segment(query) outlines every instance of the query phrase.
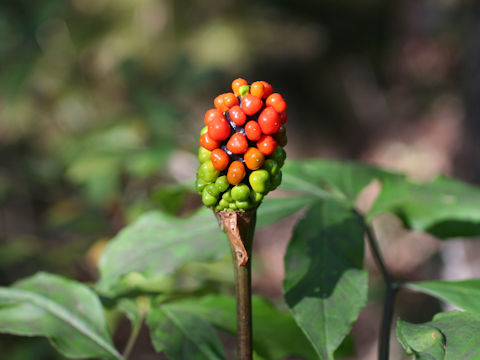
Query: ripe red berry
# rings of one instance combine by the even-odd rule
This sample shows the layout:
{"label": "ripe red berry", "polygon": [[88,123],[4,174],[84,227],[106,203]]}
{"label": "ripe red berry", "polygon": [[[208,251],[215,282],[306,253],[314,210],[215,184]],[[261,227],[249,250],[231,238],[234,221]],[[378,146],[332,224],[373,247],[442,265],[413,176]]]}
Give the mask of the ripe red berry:
{"label": "ripe red berry", "polygon": [[227,179],[230,184],[235,185],[236,185],[242,181],[246,174],[246,172],[245,167],[241,161],[233,161],[230,165],[227,172]]}
{"label": "ripe red berry", "polygon": [[245,124],[247,118],[245,114],[241,108],[237,105],[235,106],[234,106],[229,110],[229,114],[232,121],[236,124],[240,126],[244,125],[244,122]]}
{"label": "ripe red berry", "polygon": [[264,162],[264,154],[254,147],[250,147],[244,155],[244,162],[248,169],[253,170],[259,169],[263,164]]}
{"label": "ripe red berry", "polygon": [[245,132],[248,139],[252,141],[257,141],[261,138],[262,132],[260,126],[256,121],[252,120],[245,125]]}
{"label": "ripe red berry", "polygon": [[270,135],[262,135],[261,139],[257,142],[257,148],[265,155],[269,155],[273,153],[278,145],[275,139]]}
{"label": "ripe red berry", "polygon": [[224,116],[222,112],[220,110],[216,109],[211,109],[207,111],[204,118],[204,124],[208,126],[212,120],[220,118],[224,118]]}
{"label": "ripe red berry", "polygon": [[260,81],[255,81],[257,82],[253,82],[250,87],[250,93],[255,96],[261,99],[263,98],[264,92],[264,86],[262,82]]}
{"label": "ripe red berry", "polygon": [[239,104],[237,97],[232,93],[230,92],[231,93],[227,93],[223,94],[223,104],[229,109],[234,106]]}
{"label": "ripe red berry", "polygon": [[219,148],[213,150],[211,154],[210,159],[212,162],[213,166],[216,170],[221,171],[225,170],[228,166],[230,159],[227,153],[221,149]]}
{"label": "ripe red berry", "polygon": [[279,114],[285,111],[287,107],[287,105],[285,101],[281,95],[277,93],[276,93],[269,95],[266,101],[267,106],[272,106]]}
{"label": "ripe red berry", "polygon": [[245,153],[248,148],[248,144],[247,140],[243,134],[239,133],[234,133],[230,138],[227,143],[227,149],[233,153],[234,154],[241,154]]}
{"label": "ripe red berry", "polygon": [[220,141],[220,142],[225,140],[229,137],[231,132],[231,128],[230,125],[226,119],[222,116],[221,118],[217,118],[211,121],[208,126],[208,134],[213,140]]}
{"label": "ripe red berry", "polygon": [[211,151],[215,149],[220,147],[221,143],[221,142],[214,140],[208,135],[208,131],[207,133],[202,134],[199,141],[201,146]]}
{"label": "ripe red berry", "polygon": [[250,116],[255,114],[261,109],[263,104],[262,100],[255,96],[250,94],[246,94],[242,99],[241,103],[241,107],[245,114]]}
{"label": "ripe red berry", "polygon": [[261,113],[258,118],[258,123],[261,129],[264,134],[273,134],[277,132],[280,128],[281,124],[280,116],[272,107],[268,106]]}
{"label": "ripe red berry", "polygon": [[223,113],[227,111],[228,111],[229,108],[224,104],[224,95],[226,94],[221,94],[214,99],[214,103],[215,107]]}
{"label": "ripe red berry", "polygon": [[245,79],[241,78],[236,78],[232,83],[232,89],[234,93],[236,96],[240,96],[240,92],[239,90],[241,86],[248,85],[248,83]]}
{"label": "ripe red berry", "polygon": [[265,99],[273,93],[273,88],[270,84],[265,81],[261,81],[264,87],[264,91],[263,98]]}

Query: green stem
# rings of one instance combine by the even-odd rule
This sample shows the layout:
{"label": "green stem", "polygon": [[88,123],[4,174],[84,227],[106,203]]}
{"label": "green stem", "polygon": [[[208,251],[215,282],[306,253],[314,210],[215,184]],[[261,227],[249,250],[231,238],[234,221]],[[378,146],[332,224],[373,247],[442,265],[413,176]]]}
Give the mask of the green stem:
{"label": "green stem", "polygon": [[139,320],[135,325],[133,328],[129,338],[123,354],[124,360],[128,360],[132,352],[140,334],[141,329],[143,325],[144,319],[144,314],[141,314]]}
{"label": "green stem", "polygon": [[238,333],[237,340],[239,360],[251,360],[253,356],[252,318],[251,295],[251,263],[252,247],[256,221],[256,209],[249,211],[224,211],[216,212],[216,215],[222,227],[226,232],[229,238],[231,246],[232,257],[235,270],[235,276],[237,307],[237,327]]}

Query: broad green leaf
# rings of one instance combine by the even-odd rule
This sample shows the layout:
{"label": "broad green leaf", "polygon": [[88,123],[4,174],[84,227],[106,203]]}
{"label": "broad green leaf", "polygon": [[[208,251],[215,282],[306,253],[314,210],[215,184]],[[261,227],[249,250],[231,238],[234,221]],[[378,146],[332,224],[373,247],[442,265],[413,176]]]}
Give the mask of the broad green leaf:
{"label": "broad green leaf", "polygon": [[360,192],[370,183],[375,179],[382,181],[389,179],[395,179],[402,180],[403,176],[386,171],[370,165],[352,162],[321,159],[312,159],[310,160],[287,160],[283,169],[282,168],[283,178],[281,188],[295,191],[315,197],[324,198],[335,197],[353,203]]}
{"label": "broad green leaf", "polygon": [[217,222],[211,210],[203,208],[188,218],[179,218],[160,212],[150,212],[140,217],[136,222],[122,230],[110,243],[102,255],[99,266],[101,278],[97,288],[106,293],[112,292],[124,275],[133,272],[139,272],[145,275],[168,275],[184,263],[190,261],[203,261],[219,258],[228,252],[228,244],[218,227]]}
{"label": "broad green leaf", "polygon": [[[253,325],[253,333],[254,351],[263,359],[282,359],[289,355],[297,355],[302,356],[308,359],[316,359],[317,357],[314,350],[311,345],[295,322],[291,315],[287,312],[283,312],[276,309],[262,298],[254,296],[252,299]],[[217,327],[232,334],[237,333],[236,304],[234,297],[223,295],[211,295],[198,299],[191,299],[178,301],[167,305],[181,312],[190,313],[200,317],[210,322]]]}
{"label": "broad green leaf", "polygon": [[452,312],[442,313],[436,315],[431,322],[420,324],[413,324],[399,320],[397,326],[397,336],[402,345],[408,353],[413,353],[418,360],[429,359],[441,360],[470,359],[480,359],[480,315],[467,312],[453,311]]}
{"label": "broad green leaf", "polygon": [[171,306],[164,305],[152,309],[147,316],[147,323],[150,329],[152,342],[156,350],[160,352],[165,352],[171,360],[181,360],[185,359],[200,360],[209,360],[226,359],[225,353],[221,342],[215,330],[206,320],[186,312],[180,311]]}
{"label": "broad green leaf", "polygon": [[0,332],[26,336],[43,336],[48,337],[54,346],[67,357],[76,358],[88,358],[123,359],[114,347],[107,331],[102,307],[96,294],[84,285],[58,276],[45,273],[40,273],[16,283],[10,287],[0,287]]}
{"label": "broad green leaf", "polygon": [[[157,211],[148,213],[140,217],[137,221],[123,229],[109,244],[102,255],[99,266],[101,277],[97,287],[101,292],[107,295],[115,295],[132,287],[124,282],[126,274],[137,273],[140,280],[155,277],[161,282],[163,277],[172,273],[182,265],[192,261],[198,262],[218,259],[229,253],[229,245],[225,235],[221,231],[212,210],[206,208],[202,208],[193,215],[187,218],[179,218]],[[278,198],[266,199],[258,211],[258,228],[270,225],[308,205],[312,199],[302,197],[296,198]],[[163,281],[168,283],[168,278]]]}
{"label": "broad green leaf", "polygon": [[369,217],[386,212],[390,212],[399,216],[411,229],[426,231],[438,237],[443,238],[462,236],[480,236],[480,206],[480,189],[460,181],[441,176],[429,183],[416,183],[396,178],[385,179],[382,185],[382,191],[370,211]]}
{"label": "broad green leaf", "polygon": [[413,283],[406,283],[407,287],[436,297],[457,307],[464,310],[475,313],[480,313],[480,279],[467,279],[469,280],[455,281],[429,281]]}
{"label": "broad green leaf", "polygon": [[350,207],[334,199],[320,200],[313,204],[297,225],[285,256],[284,297],[297,322],[312,343],[321,359],[333,359],[333,354],[350,330],[352,324],[365,304],[367,297],[367,273],[362,269],[364,250],[364,230],[362,220]]}

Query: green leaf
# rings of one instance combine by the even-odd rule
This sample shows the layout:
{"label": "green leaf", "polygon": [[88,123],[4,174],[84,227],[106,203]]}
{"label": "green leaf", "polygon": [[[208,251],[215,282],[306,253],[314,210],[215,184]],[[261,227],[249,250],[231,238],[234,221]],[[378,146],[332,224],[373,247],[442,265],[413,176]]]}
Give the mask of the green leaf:
{"label": "green leaf", "polygon": [[434,296],[459,308],[474,313],[480,313],[480,279],[467,279],[469,280],[455,281],[429,281],[413,283],[407,283],[406,286],[411,289],[415,290]]}
{"label": "green leaf", "polygon": [[460,181],[441,176],[429,183],[417,183],[397,178],[384,179],[381,192],[369,213],[369,217],[382,213],[389,212],[396,214],[412,229],[428,232],[438,237],[443,238],[462,236],[480,236],[480,209],[478,205],[480,201],[480,189]]}
{"label": "green leaf", "polygon": [[[297,355],[302,356],[308,359],[316,359],[317,357],[314,350],[311,345],[295,322],[291,315],[287,312],[283,312],[276,309],[270,304],[262,298],[254,296],[252,299],[253,325],[253,334],[254,350],[262,359],[282,359],[290,355]],[[234,297],[223,295],[212,295],[197,299],[190,299],[178,301],[167,305],[181,312],[190,313],[200,317],[210,322],[217,327],[234,335],[237,331],[236,308],[236,303]]]}
{"label": "green leaf", "polygon": [[206,359],[209,360],[226,359],[225,353],[221,342],[214,328],[205,320],[189,313],[177,310],[174,306],[165,305],[152,309],[147,316],[147,323],[150,329],[152,342],[156,350],[160,352],[165,352],[170,359],[175,360],[181,360],[185,359],[200,360]]}
{"label": "green leaf", "polygon": [[[130,279],[125,279],[126,274],[137,273],[142,282],[149,278],[157,278],[156,282],[161,282],[161,277],[171,274],[183,264],[193,261],[198,262],[216,260],[229,253],[229,245],[225,235],[221,231],[212,210],[206,208],[202,208],[188,218],[179,218],[157,211],[148,213],[140,217],[137,221],[123,229],[109,244],[102,255],[99,265],[101,277],[97,287],[103,294],[112,296],[125,291],[132,287]],[[258,228],[270,225],[308,205],[312,200],[304,197],[296,198],[277,198],[267,199],[258,210]]]}
{"label": "green leaf", "polygon": [[99,290],[107,294],[118,292],[122,277],[132,272],[139,272],[146,276],[153,275],[169,275],[181,265],[190,261],[203,261],[217,259],[229,252],[228,244],[225,237],[220,230],[212,211],[206,208],[202,208],[193,215],[187,218],[179,218],[159,212],[151,212],[142,216],[133,224],[125,228],[111,241],[102,255],[99,266],[101,278],[97,285]]}
{"label": "green leaf", "polygon": [[418,360],[429,359],[441,360],[442,359],[480,359],[480,315],[467,312],[453,311],[452,312],[442,313],[436,315],[431,322],[420,324],[413,324],[399,320],[397,324],[397,337],[402,345],[408,353],[413,353]]}
{"label": "green leaf", "polygon": [[45,273],[41,273],[16,283],[11,287],[0,287],[0,332],[26,336],[43,336],[48,337],[54,346],[67,357],[76,358],[92,358],[123,359],[114,347],[107,331],[103,310],[99,300],[94,292],[84,285],[58,276]]}
{"label": "green leaf", "polygon": [[350,330],[352,322],[356,320],[367,299],[367,273],[362,268],[364,249],[364,230],[362,220],[350,207],[334,199],[316,201],[299,222],[296,227],[285,257],[284,297],[297,322],[312,343],[321,359],[333,359],[333,354]]}
{"label": "green leaf", "polygon": [[386,171],[370,165],[352,162],[321,159],[312,159],[310,160],[287,160],[282,170],[283,176],[281,188],[298,192],[316,197],[323,198],[335,197],[353,203],[360,192],[370,183],[375,179],[382,181],[389,179],[403,179],[403,176]]}

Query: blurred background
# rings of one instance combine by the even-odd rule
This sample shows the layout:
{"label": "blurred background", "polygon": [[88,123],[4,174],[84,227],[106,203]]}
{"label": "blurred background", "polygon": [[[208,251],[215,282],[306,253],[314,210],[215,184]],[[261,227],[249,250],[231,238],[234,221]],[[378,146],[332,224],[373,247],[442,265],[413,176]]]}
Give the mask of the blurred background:
{"label": "blurred background", "polygon": [[[179,215],[201,203],[180,184],[194,177],[199,133],[205,111],[212,107],[216,95],[230,90],[230,82],[237,77],[270,82],[288,101],[289,113],[287,154],[291,157],[329,157],[359,160],[406,172],[413,178],[426,181],[443,172],[477,184],[480,180],[480,121],[480,5],[475,1],[445,0],[388,1],[304,0],[288,1],[180,0],[2,0],[0,4],[0,285],[5,285],[43,269],[83,281],[96,280],[96,262],[104,244],[124,226],[149,209],[160,209]],[[444,243],[423,234],[407,232],[396,217],[386,216],[376,226],[388,264],[399,279],[458,278],[480,275],[478,246],[459,239]],[[294,219],[287,219],[276,228],[258,232],[255,291],[277,301],[281,298],[282,257]],[[374,359],[383,287],[372,260],[367,256],[371,285],[370,302],[352,331],[356,342],[356,359]],[[6,359],[60,359],[45,341],[0,335],[0,355]],[[428,297],[401,292],[395,313],[412,322],[426,321],[442,307]],[[154,358],[146,336],[135,358]],[[392,341],[392,360],[405,357],[396,342]],[[116,340],[122,348],[122,332]]]}

